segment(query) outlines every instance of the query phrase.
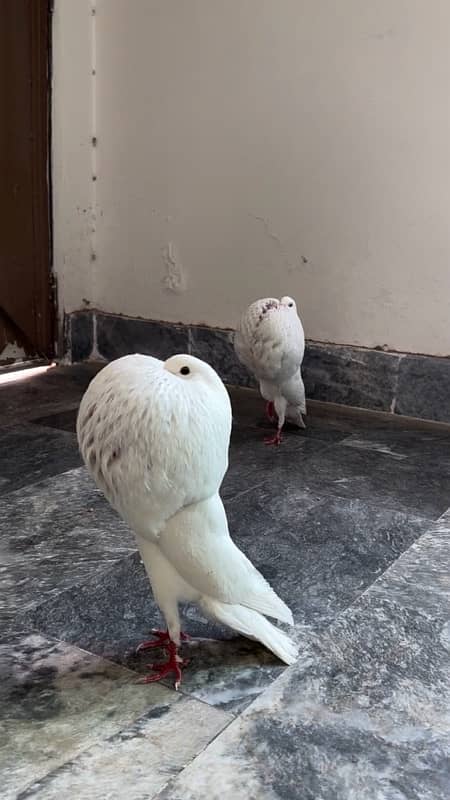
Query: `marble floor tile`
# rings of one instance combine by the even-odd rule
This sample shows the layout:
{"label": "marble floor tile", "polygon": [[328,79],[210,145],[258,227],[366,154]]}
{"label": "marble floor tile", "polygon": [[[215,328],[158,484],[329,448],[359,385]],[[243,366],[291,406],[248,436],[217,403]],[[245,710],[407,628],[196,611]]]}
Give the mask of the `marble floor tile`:
{"label": "marble floor tile", "polygon": [[311,459],[329,449],[329,443],[304,438],[298,431],[292,431],[292,435],[286,436],[280,447],[268,446],[264,444],[264,437],[267,433],[260,429],[250,428],[242,429],[238,427],[233,429],[229,457],[229,468],[222,485],[220,492],[224,500],[230,499],[242,492],[261,484],[276,474],[279,483],[285,480],[295,481],[299,488],[308,488],[303,478],[303,472]]}
{"label": "marble floor tile", "polygon": [[82,467],[0,496],[0,514],[2,533],[0,544],[0,611],[19,614],[37,603],[41,603],[49,596],[58,594],[66,588],[93,578],[124,555],[135,550],[134,536],[111,508]]}
{"label": "marble floor tile", "polygon": [[166,708],[179,701],[179,695],[163,686],[137,685],[135,674],[120,666],[61,642],[48,639],[39,634],[16,635],[0,645],[0,776],[2,800],[14,800],[26,792],[26,788],[86,749],[118,733],[143,715]]}
{"label": "marble floor tile", "polygon": [[46,415],[65,408],[79,402],[92,377],[103,367],[105,363],[83,363],[69,366],[57,366],[40,375],[8,384],[0,385],[0,418],[3,424],[15,424],[19,421]]}
{"label": "marble floor tile", "polygon": [[397,459],[369,448],[348,447],[341,443],[320,450],[303,464],[301,460],[291,462],[290,480],[297,480],[307,489],[343,497],[363,499],[387,508],[395,509],[433,519],[443,513],[450,503],[450,475],[435,462],[409,458]]}
{"label": "marble floor tile", "polygon": [[75,407],[57,412],[43,417],[35,418],[31,419],[29,422],[46,427],[54,428],[67,431],[74,434],[76,433],[76,421],[79,404],[77,403]]}
{"label": "marble floor tile", "polygon": [[60,474],[81,464],[81,458],[75,436],[69,433],[26,423],[8,427],[0,430],[0,494],[19,489],[29,484],[38,482],[48,477]]}
{"label": "marble floor tile", "polygon": [[[234,539],[292,609],[296,623],[322,629],[349,605],[427,529],[429,522],[426,518],[390,509],[360,500],[328,496],[308,508],[301,497],[299,504],[295,494],[284,503],[275,480],[229,502],[229,520]],[[281,501],[275,519],[265,510],[272,496]]]}
{"label": "marble floor tile", "polygon": [[358,433],[354,433],[340,443],[345,446],[365,450],[371,450],[394,460],[407,461],[419,467],[423,465],[427,471],[434,468],[445,473],[450,476],[450,431],[441,430],[438,432],[397,428],[391,429],[368,429]]}
{"label": "marble floor tile", "polygon": [[310,642],[298,664],[290,668],[158,796],[158,800],[216,800],[225,797],[243,800],[367,800],[447,800],[450,781],[450,631],[445,615],[428,616],[424,611],[413,611],[393,602],[374,597],[368,593],[335,622],[328,632]]}
{"label": "marble floor tile", "polygon": [[450,618],[450,512],[447,512],[430,526],[430,527],[388,570],[375,581],[371,588],[371,593],[386,600],[393,599],[405,606],[414,610],[423,610],[430,614],[438,615],[446,607]]}
{"label": "marble floor tile", "polygon": [[20,796],[20,800],[59,800],[62,796],[79,800],[136,800],[149,800],[194,758],[218,734],[228,725],[232,718],[228,715],[203,703],[177,695],[177,700],[165,704],[159,703],[129,725],[82,752],[79,756],[57,768],[28,787]]}

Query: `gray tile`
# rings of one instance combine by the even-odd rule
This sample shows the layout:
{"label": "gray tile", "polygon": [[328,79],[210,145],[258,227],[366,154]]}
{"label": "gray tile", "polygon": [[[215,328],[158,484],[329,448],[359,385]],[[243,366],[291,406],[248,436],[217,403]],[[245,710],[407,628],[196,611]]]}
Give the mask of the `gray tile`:
{"label": "gray tile", "polygon": [[81,460],[75,435],[69,433],[41,427],[27,423],[0,429],[0,476],[2,480],[0,487],[0,494],[43,480],[48,477],[60,474],[81,464]]}
{"label": "gray tile", "polygon": [[449,504],[450,498],[450,474],[446,472],[444,465],[432,458],[416,458],[396,459],[370,448],[346,447],[342,443],[325,449],[322,449],[305,463],[293,463],[291,467],[292,480],[296,479],[303,482],[303,486],[311,490],[344,497],[364,499],[371,503],[433,519],[442,514]]}
{"label": "gray tile", "polygon": [[162,619],[152,596],[149,582],[139,556],[137,552],[123,556],[113,565],[109,564],[98,573],[96,581],[73,584],[55,597],[51,597],[30,611],[28,618],[34,627],[55,638],[69,641],[85,649],[99,654],[106,658],[121,660],[124,664],[137,643],[148,637],[151,628],[161,627]]}
{"label": "gray tile", "polygon": [[44,373],[12,383],[0,385],[0,419],[3,425],[10,424],[17,424],[18,421],[40,417],[76,406],[90,381],[103,365],[98,363],[85,363],[69,366],[59,366],[53,367]]}
{"label": "gray tile", "polygon": [[194,326],[190,328],[191,354],[209,363],[218,373],[224,382],[232,385],[247,386],[256,386],[255,381],[244,366],[240,363],[235,354],[233,343],[233,332],[204,327]]}
{"label": "gray tile", "polygon": [[408,608],[438,616],[445,608],[450,618],[450,513],[446,512],[442,517],[432,524],[425,534],[418,539],[371,587],[371,593],[388,601],[392,599]]}
{"label": "gray tile", "polygon": [[79,311],[71,313],[67,321],[67,333],[70,346],[70,354],[73,362],[78,362],[88,360],[92,353],[94,341],[94,313],[87,310],[85,311]]}
{"label": "gray tile", "polygon": [[21,796],[21,800],[35,798],[39,800],[59,800],[62,796],[75,797],[79,800],[122,800],[126,797],[130,800],[150,799],[178,772],[198,754],[219,733],[224,729],[231,719],[228,715],[203,703],[182,697],[178,702],[154,705],[149,711],[129,725],[81,753],[78,757],[64,764],[30,786]]}
{"label": "gray tile", "polygon": [[[429,522],[424,518],[385,508],[359,500],[327,497],[308,508],[302,495],[297,496],[284,488],[278,493],[277,479],[229,503],[229,520],[234,539],[292,609],[296,624],[322,630],[328,625],[363,592],[427,529]],[[272,496],[275,500],[276,516],[272,518],[269,510]]]}
{"label": "gray tile", "polygon": [[98,351],[106,360],[112,360],[127,354],[136,352],[151,355],[158,358],[165,359],[177,353],[187,353],[189,347],[188,330],[187,326],[176,326],[170,323],[156,322],[150,322],[145,320],[97,313],[97,343]]}
{"label": "gray tile", "polygon": [[0,517],[2,521],[2,537],[0,547],[0,609],[18,614],[36,603],[41,603],[49,596],[57,595],[69,586],[97,577],[100,571],[135,549],[134,537],[95,487],[84,468],[78,468],[28,487],[0,496]]}
{"label": "gray tile", "polygon": [[59,767],[88,748],[128,727],[138,718],[145,714],[169,707],[180,699],[175,692],[161,686],[136,685],[135,675],[122,667],[63,643],[50,640],[37,634],[11,638],[0,647],[0,773],[2,777],[2,797],[6,800],[15,800],[32,783],[43,779],[49,771]]}
{"label": "gray tile", "polygon": [[76,434],[76,422],[78,410],[78,405],[74,408],[57,412],[56,413],[30,420],[35,424],[43,426],[67,431]]}
{"label": "gray tile", "polygon": [[327,450],[329,443],[306,438],[297,430],[290,431],[285,434],[280,447],[269,446],[265,445],[264,440],[268,433],[258,428],[244,428],[237,426],[232,431],[231,443],[229,460],[230,466],[220,490],[221,496],[225,499],[229,499],[260,484],[276,473],[280,484],[284,479],[291,482],[295,480],[299,486],[303,485],[303,472],[307,469],[307,465],[314,457]]}
{"label": "gray tile", "polygon": [[448,710],[450,703],[450,643],[448,622],[442,617],[430,617],[425,613],[406,609],[396,603],[365,595],[320,638],[310,640],[299,663],[288,670],[158,796],[158,800],[217,800],[223,796],[246,800],[259,798],[322,800],[381,800],[443,800],[447,798],[450,778],[450,730]]}
{"label": "gray tile", "polygon": [[390,411],[393,401],[400,359],[399,355],[372,350],[367,350],[337,345],[330,345],[308,342],[302,369],[305,383],[307,398],[377,410]]}
{"label": "gray tile", "polygon": [[442,430],[438,432],[387,427],[381,428],[375,429],[366,429],[354,433],[340,441],[343,445],[361,450],[372,450],[386,456],[386,462],[390,459],[401,461],[408,460],[409,464],[423,465],[428,470],[433,468],[444,471],[450,475],[450,430]]}
{"label": "gray tile", "polygon": [[427,419],[450,422],[450,358],[435,358],[428,356],[416,356],[408,355],[401,360],[396,398],[395,413]]}

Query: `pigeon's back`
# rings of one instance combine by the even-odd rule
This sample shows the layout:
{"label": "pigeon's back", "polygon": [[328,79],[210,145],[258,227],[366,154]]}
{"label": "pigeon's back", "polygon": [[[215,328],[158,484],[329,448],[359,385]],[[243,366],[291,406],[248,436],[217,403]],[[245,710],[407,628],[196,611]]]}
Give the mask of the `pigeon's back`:
{"label": "pigeon's back", "polygon": [[251,304],[242,317],[235,336],[234,346],[239,359],[258,379],[280,383],[292,376],[299,368],[302,362],[304,351],[304,336],[303,329],[294,304],[290,306],[274,298],[264,298]]}

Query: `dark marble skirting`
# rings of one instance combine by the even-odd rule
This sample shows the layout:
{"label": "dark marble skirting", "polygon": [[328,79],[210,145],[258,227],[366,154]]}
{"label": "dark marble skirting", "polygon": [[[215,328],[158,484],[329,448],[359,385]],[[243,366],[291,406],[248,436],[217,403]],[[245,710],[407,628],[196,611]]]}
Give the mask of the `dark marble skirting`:
{"label": "dark marble skirting", "polygon": [[[396,353],[341,345],[327,344],[309,341],[307,345],[303,369],[308,399],[323,401],[441,422],[450,423],[450,358]],[[72,362],[101,358],[108,361],[131,352],[141,352],[163,358],[178,352],[189,352],[211,363],[226,383],[242,386],[253,386],[253,380],[243,366],[239,364],[233,350],[233,331],[213,328],[145,320],[87,310],[72,313],[65,318],[65,351]]]}

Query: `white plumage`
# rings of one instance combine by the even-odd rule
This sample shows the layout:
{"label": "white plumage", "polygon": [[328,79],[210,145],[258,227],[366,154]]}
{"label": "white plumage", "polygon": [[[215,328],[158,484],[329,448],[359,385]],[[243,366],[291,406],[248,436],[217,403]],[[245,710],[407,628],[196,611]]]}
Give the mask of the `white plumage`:
{"label": "white plumage", "polygon": [[251,304],[242,316],[234,340],[235,351],[239,359],[253,374],[259,382],[261,395],[267,402],[267,411],[269,418],[274,419],[274,411],[278,419],[277,435],[267,442],[279,445],[281,438],[281,431],[286,419],[303,428],[305,427],[302,415],[306,413],[305,391],[301,371],[305,345],[303,328],[297,313],[295,301],[289,297],[284,297],[280,300],[273,298],[266,298],[258,300]]}
{"label": "white plumage", "polygon": [[228,393],[215,371],[203,361],[187,355],[177,355],[164,362],[148,356],[130,355],[110,363],[92,381],[81,402],[77,423],[77,435],[82,456],[98,487],[134,531],[156,600],[166,620],[170,639],[166,645],[170,655],[165,670],[147,680],[157,679],[173,668],[179,681],[179,659],[175,651],[180,643],[179,601],[197,602],[205,613],[245,635],[262,642],[288,664],[295,662],[297,648],[286,634],[267,621],[263,614],[293,624],[292,613],[242,552],[234,544],[229,534],[226,515],[218,491],[228,466],[228,451],[231,428],[231,408]]}

